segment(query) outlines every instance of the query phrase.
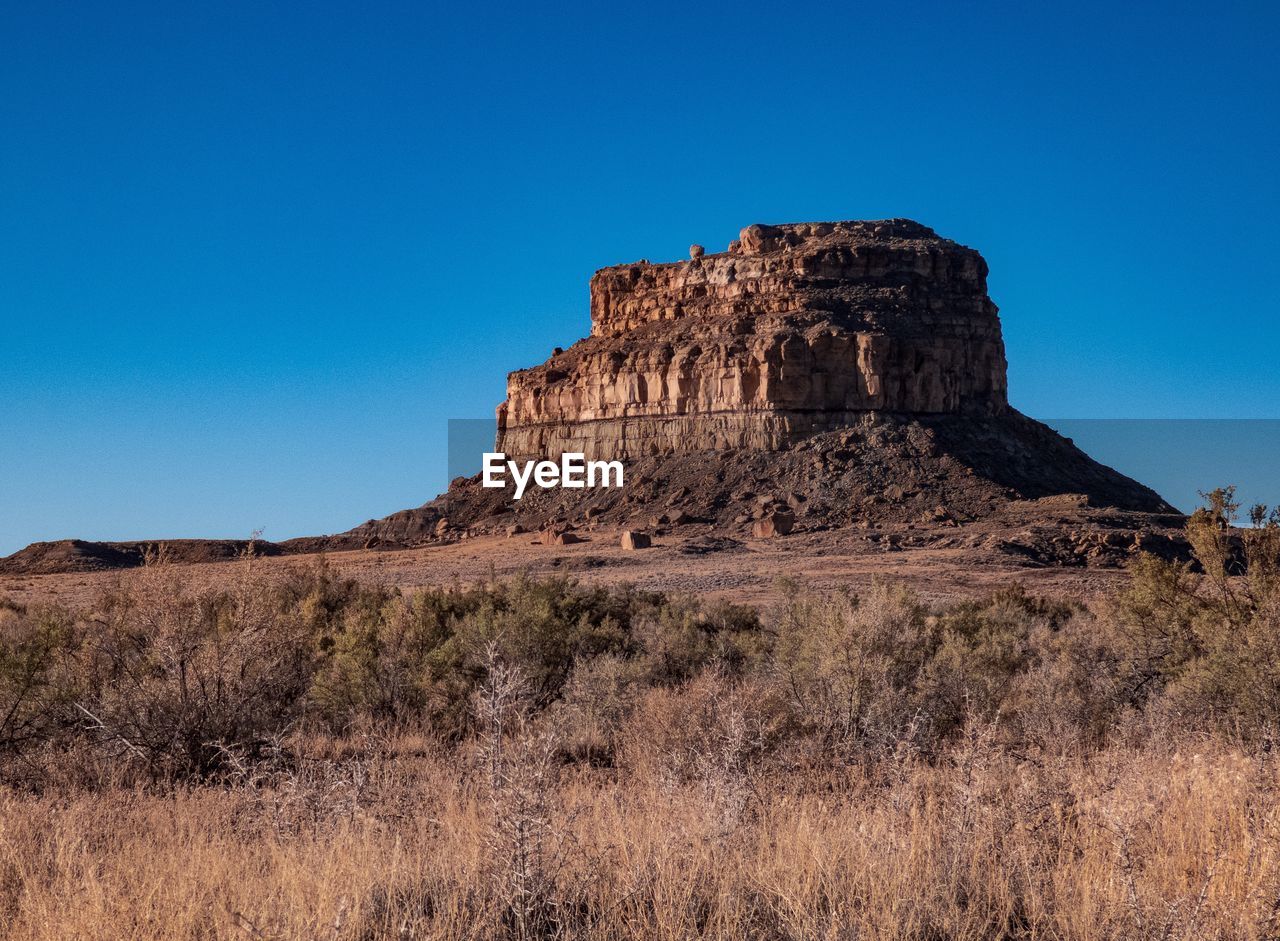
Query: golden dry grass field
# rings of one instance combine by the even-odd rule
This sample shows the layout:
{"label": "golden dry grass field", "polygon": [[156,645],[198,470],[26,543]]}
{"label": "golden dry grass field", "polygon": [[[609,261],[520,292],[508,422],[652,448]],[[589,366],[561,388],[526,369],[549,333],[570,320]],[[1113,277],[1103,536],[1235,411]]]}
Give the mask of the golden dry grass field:
{"label": "golden dry grass field", "polygon": [[486,782],[458,759],[406,738],[363,743],[376,752],[298,779],[231,788],[194,788],[157,796],[124,789],[72,796],[7,794],[0,804],[0,856],[7,937],[17,941],[122,938],[474,938],[478,937],[687,938],[1274,938],[1280,872],[1275,763],[1195,740],[1116,748],[1095,756],[1009,757],[976,736],[938,766],[903,754],[845,772],[756,772],[736,766],[732,756],[665,754],[659,741],[625,773],[568,771],[508,802],[491,802]]}

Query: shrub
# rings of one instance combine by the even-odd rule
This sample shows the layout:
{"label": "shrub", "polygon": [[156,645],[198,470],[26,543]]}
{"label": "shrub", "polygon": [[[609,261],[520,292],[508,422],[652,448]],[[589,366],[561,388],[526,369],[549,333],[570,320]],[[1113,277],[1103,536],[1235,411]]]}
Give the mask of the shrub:
{"label": "shrub", "polygon": [[1117,649],[1105,623],[1090,612],[1082,610],[1073,613],[1059,624],[1051,619],[1037,619],[1027,639],[1028,662],[1025,669],[1012,679],[1003,713],[1026,742],[1052,752],[1101,745],[1111,725],[1128,700],[1121,677]]}
{"label": "shrub", "polygon": [[642,672],[649,683],[671,685],[687,681],[712,665],[730,675],[740,676],[750,667],[762,663],[769,645],[761,627],[758,614],[751,609],[718,601],[707,607],[693,596],[681,595],[648,606],[631,619],[634,647],[639,650]]}
{"label": "shrub", "polygon": [[1020,586],[998,591],[983,600],[960,602],[931,619],[931,634],[937,645],[921,673],[914,702],[931,718],[936,733],[944,736],[953,732],[969,717],[990,722],[1004,709],[1012,680],[1029,667],[1031,635],[1039,626],[1052,635],[1069,615],[1071,607],[1028,596]]}
{"label": "shrub", "polygon": [[900,586],[877,582],[864,598],[845,593],[819,597],[791,585],[775,619],[774,670],[799,723],[819,733],[828,745],[844,751],[860,742],[893,740],[912,722],[912,691],[935,646],[923,608],[912,594]]}
{"label": "shrub", "polygon": [[500,658],[527,677],[535,706],[542,709],[557,697],[577,658],[627,650],[632,598],[626,593],[612,593],[602,588],[584,588],[566,578],[539,580],[523,576],[509,582],[489,585],[474,609],[458,619],[455,656],[463,670],[478,677],[484,675],[485,650],[494,643]]}
{"label": "shrub", "polygon": [[712,785],[725,776],[742,772],[747,764],[763,757],[768,747],[776,743],[782,717],[771,691],[757,680],[736,680],[717,670],[707,670],[680,686],[655,686],[641,691],[617,731],[619,762],[630,774],[653,776],[671,783],[693,781]]}
{"label": "shrub", "polygon": [[232,591],[188,590],[166,567],[145,572],[133,589],[107,595],[82,649],[83,696],[74,704],[93,740],[108,753],[140,761],[152,774],[177,777],[208,776],[225,766],[228,749],[257,754],[283,732],[299,712],[300,699],[308,684],[311,650],[307,629],[297,617],[281,613],[270,583],[246,576]]}
{"label": "shrub", "polygon": [[1134,566],[1130,585],[1106,612],[1114,634],[1127,701],[1138,707],[1159,696],[1168,707],[1196,722],[1223,721],[1247,735],[1269,734],[1280,722],[1280,513],[1257,505],[1250,513],[1251,528],[1236,529],[1240,508],[1230,487],[1206,495],[1206,505],[1191,516],[1186,527],[1194,562],[1178,564],[1145,556]]}
{"label": "shrub", "polygon": [[32,746],[48,740],[64,725],[76,692],[72,660],[81,637],[70,612],[52,607],[27,608],[11,603],[0,604],[0,752],[10,757],[19,756]]}

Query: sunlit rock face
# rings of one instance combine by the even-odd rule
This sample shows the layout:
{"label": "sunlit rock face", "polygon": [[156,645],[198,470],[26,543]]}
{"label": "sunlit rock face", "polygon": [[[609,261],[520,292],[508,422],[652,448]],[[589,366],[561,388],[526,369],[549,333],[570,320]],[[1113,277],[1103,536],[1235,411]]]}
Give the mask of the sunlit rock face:
{"label": "sunlit rock face", "polygon": [[519,456],[551,456],[566,451],[621,458],[686,451],[783,448],[811,434],[854,423],[870,412],[925,415],[1001,416],[1007,409],[1005,355],[997,309],[986,292],[987,265],[978,252],[941,237],[927,227],[908,220],[748,226],[723,254],[703,254],[697,245],[689,260],[665,264],[638,263],[601,269],[590,279],[592,334],[541,365],[509,374],[507,399],[499,408],[499,450]]}

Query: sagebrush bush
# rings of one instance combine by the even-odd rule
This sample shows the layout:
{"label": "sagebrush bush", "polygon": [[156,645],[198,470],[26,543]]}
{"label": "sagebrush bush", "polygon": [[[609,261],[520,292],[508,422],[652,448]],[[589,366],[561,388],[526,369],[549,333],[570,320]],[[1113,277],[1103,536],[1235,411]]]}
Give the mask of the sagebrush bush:
{"label": "sagebrush bush", "polygon": [[0,600],[0,754],[14,756],[51,738],[65,721],[75,699],[77,679],[70,654],[78,646],[79,628],[70,612],[54,607],[40,606],[29,608]]}
{"label": "sagebrush bush", "polygon": [[1070,606],[1028,596],[1020,586],[997,591],[985,599],[959,602],[931,618],[928,639],[932,646],[916,686],[914,701],[929,716],[935,733],[949,736],[969,718],[990,721],[1015,706],[1009,695],[1012,683],[1034,663],[1033,639],[1039,637],[1046,643],[1058,633],[1073,611]]}
{"label": "sagebrush bush", "polygon": [[916,686],[936,646],[926,610],[903,586],[877,582],[863,598],[846,592],[821,597],[790,584],[774,620],[776,638],[772,659],[772,671],[788,697],[796,722],[818,734],[829,747],[846,754],[861,743],[893,741],[912,724]]}
{"label": "sagebrush bush", "polygon": [[1109,629],[1126,704],[1141,708],[1153,700],[1193,723],[1210,722],[1230,727],[1247,736],[1272,735],[1280,724],[1280,512],[1257,506],[1250,513],[1251,528],[1237,529],[1239,507],[1230,488],[1207,494],[1207,505],[1192,515],[1186,527],[1193,560],[1182,564],[1145,556],[1134,565],[1128,588],[1103,609],[1102,621]]}

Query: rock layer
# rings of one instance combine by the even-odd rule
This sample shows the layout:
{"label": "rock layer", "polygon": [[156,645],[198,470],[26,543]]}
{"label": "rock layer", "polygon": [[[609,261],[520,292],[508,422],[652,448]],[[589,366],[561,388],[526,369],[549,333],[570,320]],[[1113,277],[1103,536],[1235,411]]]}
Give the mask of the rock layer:
{"label": "rock layer", "polygon": [[986,292],[987,266],[979,254],[909,220],[748,226],[726,252],[668,264],[637,263],[602,269],[591,280],[591,335],[539,366],[510,374],[507,399],[499,409],[499,449],[514,457],[553,457],[566,450],[611,458],[714,449],[775,449],[822,431],[849,425],[864,413],[999,415],[1007,409],[1005,356],[997,310]]}

